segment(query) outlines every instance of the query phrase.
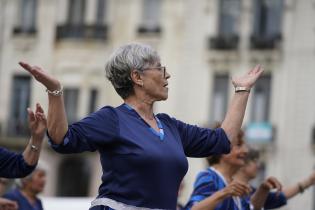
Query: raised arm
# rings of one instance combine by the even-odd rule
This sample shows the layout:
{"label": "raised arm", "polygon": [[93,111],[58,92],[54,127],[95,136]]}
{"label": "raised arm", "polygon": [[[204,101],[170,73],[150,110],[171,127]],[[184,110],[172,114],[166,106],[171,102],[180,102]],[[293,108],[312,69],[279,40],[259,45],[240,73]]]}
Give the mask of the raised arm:
{"label": "raised arm", "polygon": [[221,127],[223,128],[230,140],[237,139],[236,137],[242,125],[243,120],[248,99],[250,90],[260,76],[263,72],[262,66],[258,65],[246,74],[244,76],[232,79],[232,82],[235,88],[235,93],[231,102],[228,110],[224,120]]}
{"label": "raised arm", "polygon": [[28,165],[33,165],[37,164],[39,157],[43,140],[45,135],[45,133],[47,126],[46,118],[43,110],[41,106],[37,102],[36,106],[35,113],[29,108],[27,109],[28,113],[28,120],[29,126],[31,133],[31,137],[29,142],[23,153],[23,157],[25,161]]}
{"label": "raised arm", "polygon": [[284,193],[287,199],[289,199],[300,193],[303,193],[306,189],[315,184],[315,171],[311,173],[310,176],[300,181],[294,185],[287,187],[286,186],[283,190],[283,194]]}
{"label": "raised arm", "polygon": [[62,143],[64,137],[68,129],[68,123],[65,110],[64,101],[62,93],[62,87],[59,81],[48,74],[39,67],[30,65],[24,62],[20,62],[19,64],[32,75],[35,79],[41,83],[47,88],[49,104],[48,102],[48,109],[47,124],[48,132],[52,140],[56,145]]}

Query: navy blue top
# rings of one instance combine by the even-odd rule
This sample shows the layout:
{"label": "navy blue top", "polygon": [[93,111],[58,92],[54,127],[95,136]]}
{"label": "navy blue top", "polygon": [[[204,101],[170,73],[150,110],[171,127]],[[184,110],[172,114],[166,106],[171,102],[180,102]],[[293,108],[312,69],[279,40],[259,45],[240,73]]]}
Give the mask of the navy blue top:
{"label": "navy blue top", "polygon": [[41,202],[37,197],[34,205],[33,205],[26,199],[20,191],[20,190],[16,188],[6,193],[3,197],[9,199],[18,203],[18,210],[43,210],[43,207]]}
{"label": "navy blue top", "polygon": [[[197,176],[194,186],[193,192],[189,200],[184,209],[186,210],[190,210],[195,204],[211,196],[218,191],[219,191],[226,187],[225,181],[224,181],[220,175],[211,168],[208,168],[207,170],[200,172]],[[249,203],[243,201],[243,198],[238,198],[239,200],[237,201],[236,198],[230,197],[228,197],[225,199],[215,207],[215,210],[249,210],[250,206],[249,207]],[[240,208],[238,207],[237,202],[240,202],[239,203]]]}
{"label": "navy blue top", "polygon": [[[264,205],[264,209],[274,209],[279,208],[287,204],[287,199],[284,193],[282,192],[278,193],[274,192],[269,192],[265,202]],[[255,187],[252,187],[252,191],[250,195],[245,198],[246,202],[249,203],[250,203],[250,197],[255,193],[256,189]]]}
{"label": "navy blue top", "polygon": [[17,178],[24,177],[29,174],[35,169],[36,165],[32,166],[27,164],[24,159],[22,154],[18,154],[10,151],[4,148],[0,147],[0,177],[11,178]]}
{"label": "navy blue top", "polygon": [[106,197],[128,205],[140,207],[168,209],[175,209],[177,200],[178,189],[181,181],[188,169],[188,164],[186,156],[193,157],[205,157],[210,155],[228,153],[230,150],[230,143],[223,129],[218,129],[212,130],[189,125],[163,114],[155,115],[159,121],[163,131],[159,133],[153,130],[140,116],[136,111],[124,104],[115,108],[107,106],[101,109],[78,122],[70,125],[62,144],[52,146],[57,152],[64,153],[76,153],[86,151],[99,151],[103,172],[101,184],[98,197]]}

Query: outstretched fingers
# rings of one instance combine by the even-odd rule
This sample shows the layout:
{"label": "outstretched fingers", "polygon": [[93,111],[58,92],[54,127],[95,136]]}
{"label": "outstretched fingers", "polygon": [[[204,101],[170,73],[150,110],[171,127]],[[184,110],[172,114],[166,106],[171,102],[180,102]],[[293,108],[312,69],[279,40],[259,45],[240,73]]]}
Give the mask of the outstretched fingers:
{"label": "outstretched fingers", "polygon": [[36,119],[34,112],[30,109],[32,108],[27,108],[29,122],[34,122]]}
{"label": "outstretched fingers", "polygon": [[24,62],[20,61],[22,62],[18,62],[20,63],[18,64],[26,70],[30,72],[31,74],[32,68],[28,63]]}
{"label": "outstretched fingers", "polygon": [[39,113],[44,113],[44,111],[40,104],[38,103],[36,103],[36,111],[34,112]]}

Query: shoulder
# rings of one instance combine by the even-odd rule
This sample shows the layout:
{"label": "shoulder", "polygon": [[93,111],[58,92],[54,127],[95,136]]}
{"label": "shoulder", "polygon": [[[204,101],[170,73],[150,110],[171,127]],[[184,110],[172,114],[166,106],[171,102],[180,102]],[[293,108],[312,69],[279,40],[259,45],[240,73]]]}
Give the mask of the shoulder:
{"label": "shoulder", "polygon": [[179,120],[178,120],[174,117],[167,115],[169,114],[164,113],[160,113],[156,115],[162,122],[170,124],[177,126],[180,124],[185,124]]}
{"label": "shoulder", "polygon": [[165,113],[164,113],[160,113],[156,115],[159,119],[164,120],[171,121],[175,119],[171,117],[167,114]]}
{"label": "shoulder", "polygon": [[209,185],[211,183],[215,182],[216,178],[216,173],[212,170],[209,168],[205,170],[198,173],[195,184],[196,187],[202,185]]}
{"label": "shoulder", "polygon": [[111,120],[115,119],[117,118],[117,114],[115,108],[114,108],[110,106],[106,106],[90,114],[81,120],[81,122],[100,122],[105,120],[106,121],[110,119]]}
{"label": "shoulder", "polygon": [[14,200],[18,200],[21,196],[21,194],[17,188],[13,189],[4,194],[3,197],[9,199]]}
{"label": "shoulder", "polygon": [[115,108],[111,106],[105,106],[101,108],[95,112],[90,115],[94,116],[92,115],[99,116],[111,116],[116,115],[117,108]]}

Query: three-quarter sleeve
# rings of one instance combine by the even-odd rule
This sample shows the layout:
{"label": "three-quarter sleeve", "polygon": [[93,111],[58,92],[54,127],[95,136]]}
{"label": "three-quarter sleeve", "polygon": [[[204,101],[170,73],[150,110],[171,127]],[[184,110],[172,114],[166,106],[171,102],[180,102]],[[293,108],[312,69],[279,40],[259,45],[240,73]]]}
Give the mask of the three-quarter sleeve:
{"label": "three-quarter sleeve", "polygon": [[226,154],[230,152],[230,142],[225,132],[222,128],[213,129],[203,128],[196,126],[187,124],[173,118],[175,124],[179,132],[183,146],[186,156],[191,157],[206,157],[211,155]]}
{"label": "three-quarter sleeve", "polygon": [[35,169],[36,165],[30,165],[26,163],[24,159],[22,154],[15,153],[8,150],[0,147],[0,177],[11,178],[18,178],[27,176],[29,174]]}
{"label": "three-quarter sleeve", "polygon": [[[219,190],[214,176],[210,173],[208,171],[204,171],[199,173],[195,181],[194,186],[193,192],[189,200],[185,206],[184,208],[185,210],[189,210],[193,207],[192,206],[201,201],[212,195]],[[216,209],[220,209],[219,205]]]}
{"label": "three-quarter sleeve", "polygon": [[87,151],[94,151],[102,146],[113,142],[115,138],[119,132],[119,126],[118,119],[117,115],[112,107],[104,107],[98,111],[89,115],[85,118],[69,126],[68,130],[61,144],[54,144],[51,138],[48,133],[49,142],[54,150],[60,153],[77,153]]}
{"label": "three-quarter sleeve", "polygon": [[264,207],[266,209],[274,209],[279,208],[287,204],[287,199],[283,192],[278,193],[274,192],[270,192],[267,197],[265,202]]}

